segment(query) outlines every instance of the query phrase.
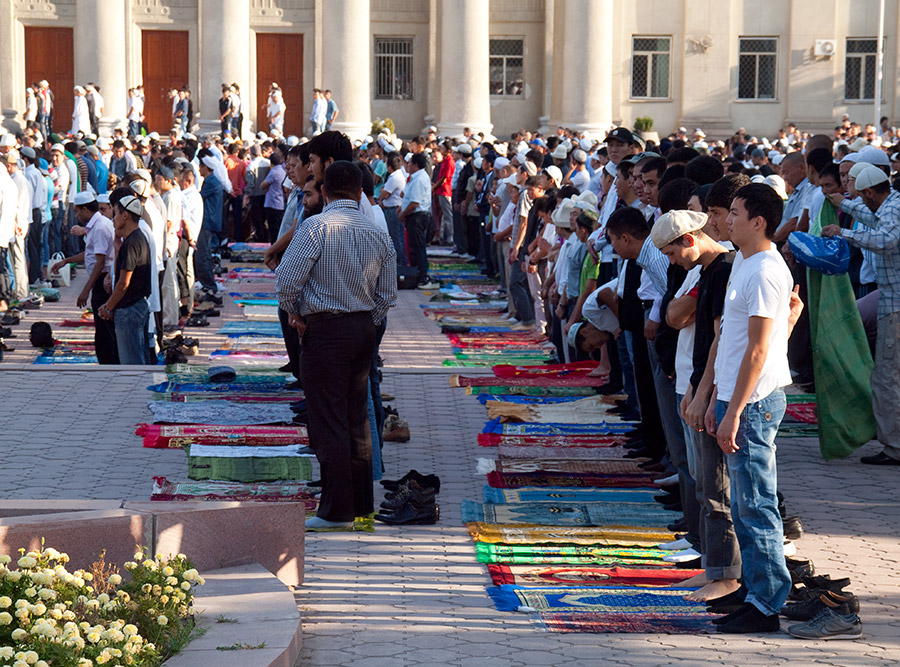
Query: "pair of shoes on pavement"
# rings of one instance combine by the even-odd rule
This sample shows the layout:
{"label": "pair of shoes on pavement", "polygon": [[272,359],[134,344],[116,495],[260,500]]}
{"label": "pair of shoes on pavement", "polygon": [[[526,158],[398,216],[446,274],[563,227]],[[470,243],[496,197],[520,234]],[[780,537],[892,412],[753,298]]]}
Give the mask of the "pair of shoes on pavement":
{"label": "pair of shoes on pavement", "polygon": [[383,432],[383,437],[384,441],[393,442],[408,442],[410,439],[410,432],[408,423],[404,420],[400,419],[398,415],[394,414],[389,414],[385,420]]}
{"label": "pair of shoes on pavement", "polygon": [[388,491],[379,511],[374,519],[390,525],[430,525],[436,523],[440,514],[440,509],[436,502],[436,497],[440,489],[440,479],[435,475],[423,475],[416,470],[412,470],[399,480],[382,480],[382,484]]}
{"label": "pair of shoes on pavement", "polygon": [[859,615],[859,603],[856,596],[848,592],[837,592],[825,590],[817,596],[805,601],[786,605],[781,612],[786,618],[803,622],[789,625],[786,632],[797,638],[826,640],[841,639],[859,639],[862,635],[862,625]]}

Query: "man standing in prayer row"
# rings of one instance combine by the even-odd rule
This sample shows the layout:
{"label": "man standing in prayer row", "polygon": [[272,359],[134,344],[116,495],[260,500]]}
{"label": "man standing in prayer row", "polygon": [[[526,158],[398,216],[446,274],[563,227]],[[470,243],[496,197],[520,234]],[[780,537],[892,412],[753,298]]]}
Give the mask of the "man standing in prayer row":
{"label": "man standing in prayer row", "polygon": [[[362,176],[358,167],[348,161],[338,161],[325,168],[323,188],[326,204],[322,213],[301,222],[276,271],[279,304],[289,315],[289,323],[296,328],[302,339],[301,377],[308,404],[310,445],[320,463],[323,487],[317,516],[307,520],[306,529],[350,528],[355,517],[370,515],[374,506],[372,482],[372,444],[367,409],[368,380],[376,338],[376,328],[396,301],[396,258],[390,236],[373,225],[371,219],[360,210]],[[323,166],[311,145],[313,173]]]}

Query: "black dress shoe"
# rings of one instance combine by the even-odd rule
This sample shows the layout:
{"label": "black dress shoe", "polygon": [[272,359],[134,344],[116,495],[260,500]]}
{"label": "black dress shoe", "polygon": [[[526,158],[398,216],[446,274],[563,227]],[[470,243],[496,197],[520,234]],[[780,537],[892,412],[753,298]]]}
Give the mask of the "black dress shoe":
{"label": "black dress shoe", "polygon": [[664,465],[660,462],[656,460],[646,461],[638,464],[638,467],[645,471],[652,472],[664,472],[666,469]]}
{"label": "black dress shoe", "polygon": [[302,383],[298,380],[288,383],[284,386],[284,390],[293,391],[298,391],[303,389]]}
{"label": "black dress shoe", "polygon": [[725,614],[711,621],[715,625],[721,625],[730,621],[748,612],[753,605],[751,605],[742,601],[733,602],[729,605],[720,605],[721,608],[728,607],[730,608],[726,611],[713,611],[713,609],[708,609],[709,613],[720,614]]}
{"label": "black dress shoe", "polygon": [[896,459],[889,456],[883,451],[882,452],[874,455],[861,457],[860,462],[864,464],[884,466],[900,466],[900,459]]}
{"label": "black dress shoe", "polygon": [[419,486],[434,489],[435,493],[439,493],[440,489],[440,480],[438,476],[433,474],[427,475],[423,475],[415,470],[411,470],[399,480],[381,480],[381,485],[385,488],[391,491],[396,491],[402,485],[411,479],[416,481]]}
{"label": "black dress shoe", "polygon": [[707,607],[709,607],[737,602],[743,603],[746,596],[746,589],[742,586],[741,586],[733,592],[717,598],[710,599],[706,601]]}
{"label": "black dress shoe", "polygon": [[308,482],[307,483],[306,485],[312,487],[321,487],[323,484],[321,479],[317,480]]}
{"label": "black dress shoe", "polygon": [[292,369],[290,363],[288,363],[278,369],[278,372],[287,373],[291,373]]}
{"label": "black dress shoe", "polygon": [[680,520],[667,525],[667,530],[673,533],[683,532],[687,530],[687,525],[685,519]]}
{"label": "black dress shoe", "polygon": [[408,502],[392,513],[380,512],[374,516],[375,519],[389,525],[430,525],[436,523],[439,517],[439,506],[432,502],[422,505],[418,505],[414,502]]}
{"label": "black dress shoe", "polygon": [[654,496],[654,500],[659,503],[665,505],[670,504],[681,501],[680,494],[676,493],[667,493],[663,494]]}
{"label": "black dress shoe", "polygon": [[768,615],[764,614],[752,605],[748,605],[753,608],[739,614],[735,617],[727,622],[723,623],[718,626],[719,633],[734,634],[745,634],[772,633],[780,631],[780,621],[778,615]]}
{"label": "black dress shoe", "polygon": [[386,494],[386,499],[381,504],[381,508],[388,511],[395,511],[408,502],[412,502],[420,506],[423,506],[429,503],[434,503],[435,498],[435,494],[434,490],[420,487],[414,480],[410,480],[408,484],[403,486],[396,492]]}
{"label": "black dress shoe", "polygon": [[685,569],[701,569],[701,559],[699,556],[691,560],[679,562],[674,564],[676,568]]}
{"label": "black dress shoe", "polygon": [[676,503],[668,504],[663,505],[663,508],[668,511],[677,512],[683,512],[683,506],[681,502]]}
{"label": "black dress shoe", "polygon": [[639,422],[641,418],[638,411],[633,409],[629,409],[629,410],[620,414],[620,420],[628,422]]}
{"label": "black dress shoe", "polygon": [[632,459],[637,458],[650,458],[650,450],[645,446],[630,449],[624,454],[624,458]]}
{"label": "black dress shoe", "polygon": [[596,389],[597,394],[606,395],[618,394],[622,392],[623,388],[622,384],[612,382],[601,386]]}

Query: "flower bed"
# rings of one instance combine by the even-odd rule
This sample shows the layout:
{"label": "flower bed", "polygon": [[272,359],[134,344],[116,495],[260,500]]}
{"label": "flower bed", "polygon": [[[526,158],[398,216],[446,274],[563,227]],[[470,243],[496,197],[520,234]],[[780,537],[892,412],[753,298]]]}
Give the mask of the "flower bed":
{"label": "flower bed", "polygon": [[183,553],[169,559],[158,554],[152,559],[143,549],[124,565],[130,576],[127,581],[101,557],[88,571],[78,570],[71,573],[64,569],[69,557],[49,547],[40,552],[21,552],[15,569],[10,569],[11,557],[0,555],[0,667],[91,667],[95,665],[155,667],[186,643],[194,625],[192,604],[194,587],[203,583],[202,578]]}

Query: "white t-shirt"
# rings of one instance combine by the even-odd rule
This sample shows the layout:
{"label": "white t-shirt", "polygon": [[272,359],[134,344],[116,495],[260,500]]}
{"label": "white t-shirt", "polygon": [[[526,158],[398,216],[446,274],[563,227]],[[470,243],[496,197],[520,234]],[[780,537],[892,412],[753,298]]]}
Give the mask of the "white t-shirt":
{"label": "white t-shirt", "polygon": [[516,209],[516,205],[511,202],[509,202],[495,223],[495,228],[493,231],[496,233],[502,232],[512,227],[513,223],[513,219]]}
{"label": "white t-shirt", "polygon": [[590,173],[586,169],[574,171],[570,179],[573,186],[577,189],[579,193],[583,193],[590,183],[591,179]]}
{"label": "white t-shirt", "polygon": [[401,170],[396,170],[388,175],[387,179],[382,189],[388,194],[382,202],[382,206],[389,207],[397,207],[401,205],[403,192],[406,184],[406,181]]}
{"label": "white t-shirt", "polygon": [[787,357],[790,298],[793,282],[790,270],[773,244],[769,250],[757,253],[733,265],[720,328],[720,335],[715,370],[718,400],[730,401],[734,393],[740,366],[748,344],[749,317],[757,316],[772,320],[768,352],[760,376],[747,403],[754,403],[766,397],[778,388],[791,384],[792,380]]}
{"label": "white t-shirt", "polygon": [[130,99],[131,105],[131,111],[128,116],[128,120],[138,122],[143,113],[144,105],[143,99],[140,96],[136,95]]}
{"label": "white t-shirt", "polygon": [[[693,351],[695,335],[695,323],[691,323],[678,331],[678,337],[676,349],[675,367],[676,375],[676,394],[685,395],[690,385],[690,379],[693,372]],[[682,285],[676,292],[673,298],[677,299],[685,295],[698,283],[702,266],[698,265],[692,268],[687,274]]]}

